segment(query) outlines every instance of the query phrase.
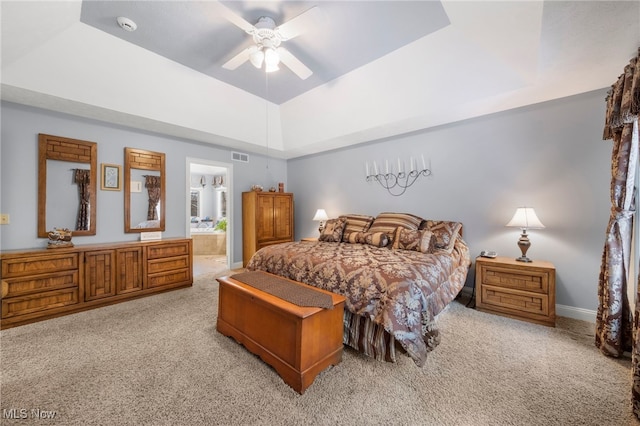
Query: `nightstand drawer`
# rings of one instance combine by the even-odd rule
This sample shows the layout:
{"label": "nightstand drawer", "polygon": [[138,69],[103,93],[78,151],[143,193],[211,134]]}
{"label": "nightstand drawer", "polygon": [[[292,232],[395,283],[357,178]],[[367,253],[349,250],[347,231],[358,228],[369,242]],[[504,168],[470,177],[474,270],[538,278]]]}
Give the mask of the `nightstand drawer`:
{"label": "nightstand drawer", "polygon": [[540,294],[502,288],[488,285],[482,286],[481,301],[482,305],[500,310],[505,310],[506,312],[519,313],[526,312],[541,315],[545,317],[549,315],[549,297],[545,294]]}
{"label": "nightstand drawer", "polygon": [[476,309],[549,326],[555,326],[555,268],[552,263],[544,261],[536,261],[524,263],[511,258],[501,257],[490,259],[478,257],[476,261]]}
{"label": "nightstand drawer", "polygon": [[483,270],[481,275],[483,284],[499,287],[526,291],[531,292],[548,293],[549,285],[549,275],[548,271],[522,271],[512,268],[503,268],[491,265],[492,266],[482,265]]}

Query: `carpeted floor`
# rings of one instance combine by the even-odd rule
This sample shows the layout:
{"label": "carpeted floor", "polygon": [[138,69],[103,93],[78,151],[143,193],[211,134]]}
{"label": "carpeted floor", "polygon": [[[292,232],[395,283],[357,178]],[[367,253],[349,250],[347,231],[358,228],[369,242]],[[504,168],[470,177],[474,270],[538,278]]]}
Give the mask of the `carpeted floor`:
{"label": "carpeted floor", "polygon": [[220,273],[226,269],[227,257],[224,255],[193,255],[193,271],[194,277],[210,273]]}
{"label": "carpeted floor", "polygon": [[[127,425],[269,425],[332,424],[366,425],[373,424],[430,425],[618,425],[637,424],[632,415],[630,403],[631,382],[630,361],[605,358],[594,348],[591,324],[563,319],[555,329],[481,313],[455,302],[438,318],[442,342],[421,369],[404,355],[397,364],[376,362],[346,348],[342,363],[322,372],[302,397],[286,385],[273,369],[232,340],[215,332],[218,286],[213,274],[198,276],[193,287],[12,329],[1,331],[1,392],[2,424]],[[35,419],[33,410],[55,413],[55,419]],[[25,414],[27,419],[7,419]]]}

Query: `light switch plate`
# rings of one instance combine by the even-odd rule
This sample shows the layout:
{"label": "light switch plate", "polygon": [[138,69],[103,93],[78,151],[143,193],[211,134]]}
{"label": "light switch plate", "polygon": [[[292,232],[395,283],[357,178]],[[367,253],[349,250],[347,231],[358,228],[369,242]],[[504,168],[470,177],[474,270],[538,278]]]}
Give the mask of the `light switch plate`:
{"label": "light switch plate", "polygon": [[10,215],[8,214],[0,214],[0,225],[6,225],[10,224]]}
{"label": "light switch plate", "polygon": [[142,192],[142,182],[140,181],[131,181],[130,190],[131,192],[135,192],[137,193]]}

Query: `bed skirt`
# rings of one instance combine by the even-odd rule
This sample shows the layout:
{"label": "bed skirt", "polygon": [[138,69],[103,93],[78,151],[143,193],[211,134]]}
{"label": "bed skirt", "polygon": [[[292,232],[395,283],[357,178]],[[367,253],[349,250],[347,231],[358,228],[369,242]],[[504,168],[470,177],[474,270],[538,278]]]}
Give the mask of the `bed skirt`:
{"label": "bed skirt", "polygon": [[[344,315],[343,344],[344,344],[378,361],[390,362],[395,363],[397,360],[396,353],[406,354],[406,351],[384,327],[375,323],[370,319],[345,310]],[[424,339],[427,343],[427,349],[430,353],[440,342],[440,338],[439,331],[435,325],[435,320],[427,321],[427,326],[423,328],[424,335],[429,337]]]}
{"label": "bed skirt", "polygon": [[348,346],[362,353],[379,361],[396,362],[396,341],[383,327],[375,323],[369,319],[345,310],[344,313],[344,320],[343,343]]}

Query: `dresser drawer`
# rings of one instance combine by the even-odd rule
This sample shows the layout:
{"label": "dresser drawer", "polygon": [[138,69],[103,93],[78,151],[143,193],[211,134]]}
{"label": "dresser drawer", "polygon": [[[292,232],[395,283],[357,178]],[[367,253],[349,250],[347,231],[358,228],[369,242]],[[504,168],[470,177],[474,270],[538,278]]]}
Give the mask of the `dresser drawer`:
{"label": "dresser drawer", "polygon": [[545,271],[525,270],[520,270],[512,268],[504,268],[492,265],[488,266],[484,265],[480,267],[483,269],[481,276],[482,278],[482,284],[531,292],[535,292],[547,294],[549,291],[549,272]]}
{"label": "dresser drawer", "polygon": [[78,287],[79,283],[78,274],[78,270],[73,270],[41,275],[35,275],[26,277],[8,278],[2,280],[2,298],[20,296],[39,292],[74,287]]}
{"label": "dresser drawer", "polygon": [[78,303],[78,288],[65,289],[46,292],[30,295],[8,298],[2,300],[2,318],[10,318],[16,316],[39,312],[76,304]]}
{"label": "dresser drawer", "polygon": [[184,268],[189,268],[189,256],[179,256],[177,257],[171,257],[152,260],[149,260],[147,265],[149,274],[153,274],[162,272],[171,271]]}
{"label": "dresser drawer", "polygon": [[180,256],[185,255],[189,255],[190,251],[190,240],[186,241],[173,243],[166,243],[155,245],[151,245],[147,246],[147,259],[156,259],[160,258]]}
{"label": "dresser drawer", "polygon": [[79,253],[67,253],[69,254],[51,255],[43,256],[23,257],[12,259],[2,259],[2,275],[3,279],[34,274],[41,274],[66,270],[78,269],[79,257]]}
{"label": "dresser drawer", "polygon": [[483,285],[481,292],[481,305],[490,308],[492,307],[499,310],[504,310],[507,312],[521,313],[525,312],[538,315],[549,316],[549,298],[547,294],[542,294],[509,289],[487,285]]}
{"label": "dresser drawer", "polygon": [[180,270],[164,273],[149,275],[148,280],[148,287],[151,288],[159,287],[174,284],[191,282],[191,276],[189,268]]}

